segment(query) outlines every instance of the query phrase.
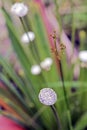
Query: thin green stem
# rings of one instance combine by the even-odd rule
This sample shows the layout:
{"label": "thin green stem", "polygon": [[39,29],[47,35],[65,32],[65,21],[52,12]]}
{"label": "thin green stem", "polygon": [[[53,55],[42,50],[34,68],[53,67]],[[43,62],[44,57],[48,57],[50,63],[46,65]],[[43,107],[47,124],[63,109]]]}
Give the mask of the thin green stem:
{"label": "thin green stem", "polygon": [[[63,89],[65,102],[66,103],[67,111],[67,116],[70,130],[73,130],[72,125],[71,115],[68,101],[67,97],[67,93],[65,88],[64,79],[62,67],[61,61],[59,59],[58,61],[60,70],[60,74],[62,82]],[[56,8],[56,17],[58,21],[59,25],[59,29],[60,29],[59,35],[60,37],[59,38],[61,44],[61,39],[62,27],[62,23],[61,18],[59,12],[59,8],[58,1],[56,0],[54,0]],[[73,26],[73,42],[74,40],[74,34],[75,36],[74,32],[75,34],[74,27],[74,23]],[[54,43],[56,48],[57,48],[56,41],[53,41],[56,43]]]}
{"label": "thin green stem", "polygon": [[[37,60],[38,64],[41,60],[40,57],[36,43],[32,43],[31,46],[32,51]],[[28,30],[32,30],[29,24],[27,16],[26,15],[24,20],[25,20],[26,27],[27,25]],[[34,42],[35,42],[35,41],[34,40]]]}
{"label": "thin green stem", "polygon": [[70,0],[71,4],[71,11],[72,23],[72,32],[71,36],[72,34],[72,39],[71,39],[73,47],[73,51],[74,51],[75,41],[75,28],[74,17],[73,6],[74,8],[73,2],[74,1]]}
{"label": "thin green stem", "polygon": [[29,40],[30,41],[31,41],[29,36],[27,32],[28,32],[27,28],[24,23],[23,19],[20,17],[21,22],[26,33]]}
{"label": "thin green stem", "polygon": [[56,7],[55,10],[56,16],[59,26],[59,37],[61,41],[61,39],[62,28],[62,24],[61,17],[59,12],[59,8],[58,1],[56,0],[54,0],[55,6]]}
{"label": "thin green stem", "polygon": [[61,124],[57,113],[56,109],[54,105],[53,105],[51,106],[50,106],[52,110],[56,120],[58,128],[58,130],[62,130]]}
{"label": "thin green stem", "polygon": [[[24,20],[23,22],[23,18],[20,17],[20,20],[23,26],[24,30],[25,31],[28,38],[31,43],[31,40],[28,34],[28,30],[26,26],[25,25]],[[31,50],[33,52],[29,47],[29,54],[32,58],[32,59],[34,63],[35,57],[34,53],[31,53]]]}
{"label": "thin green stem", "polygon": [[67,114],[69,125],[70,130],[73,130],[72,123],[71,115],[70,110],[69,103],[67,97],[67,93],[65,88],[64,79],[62,67],[61,61],[59,61],[59,65],[61,78],[62,82],[63,89],[65,100],[66,105],[67,109]]}

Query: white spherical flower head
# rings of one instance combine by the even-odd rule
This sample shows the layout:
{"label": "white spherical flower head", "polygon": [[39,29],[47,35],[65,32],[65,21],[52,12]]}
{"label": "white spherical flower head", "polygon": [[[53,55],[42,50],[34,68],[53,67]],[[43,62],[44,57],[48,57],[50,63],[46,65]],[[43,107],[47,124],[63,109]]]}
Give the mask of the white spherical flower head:
{"label": "white spherical flower head", "polygon": [[48,70],[50,70],[50,68],[53,62],[52,58],[48,58],[50,57],[47,58],[43,61],[40,63],[40,65],[43,69]]}
{"label": "white spherical flower head", "polygon": [[41,73],[41,69],[39,65],[33,65],[31,68],[31,73],[34,75],[39,75]]}
{"label": "white spherical flower head", "polygon": [[25,43],[29,43],[29,42],[34,40],[35,38],[35,34],[34,33],[30,31],[31,32],[25,33],[24,33],[21,39],[22,42]]}
{"label": "white spherical flower head", "polygon": [[42,104],[50,106],[54,104],[55,104],[55,103],[57,100],[57,96],[54,90],[50,88],[43,88],[42,90],[41,88],[39,95],[39,99]]}
{"label": "white spherical flower head", "polygon": [[20,2],[16,3],[13,5],[12,4],[11,11],[11,12],[15,14],[20,17],[25,17],[23,16],[27,15],[28,11],[28,7],[23,3],[18,3]]}
{"label": "white spherical flower head", "polygon": [[79,53],[79,57],[80,61],[85,62],[87,62],[87,51],[85,49],[84,51],[80,51]]}

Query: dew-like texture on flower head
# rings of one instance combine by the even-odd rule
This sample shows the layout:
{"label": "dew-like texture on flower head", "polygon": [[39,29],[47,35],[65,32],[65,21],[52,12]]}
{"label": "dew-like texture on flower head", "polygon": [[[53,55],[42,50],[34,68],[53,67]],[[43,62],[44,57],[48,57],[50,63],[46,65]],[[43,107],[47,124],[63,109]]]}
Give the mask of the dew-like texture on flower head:
{"label": "dew-like texture on flower head", "polygon": [[85,49],[84,51],[80,51],[79,53],[79,57],[80,61],[85,62],[87,62],[87,51]]}
{"label": "dew-like texture on flower head", "polygon": [[48,57],[46,58],[45,59],[45,60],[40,63],[41,68],[42,68],[48,71],[49,69],[50,71],[50,68],[53,62],[52,58]]}
{"label": "dew-like texture on flower head", "polygon": [[25,17],[23,16],[27,15],[28,11],[28,7],[23,3],[20,3],[19,2],[15,3],[13,6],[12,4],[11,11],[11,12],[20,17]]}
{"label": "dew-like texture on flower head", "polygon": [[55,104],[55,103],[57,100],[57,95],[53,89],[49,88],[43,88],[42,90],[41,88],[39,95],[39,99],[42,104],[50,106],[54,104]]}
{"label": "dew-like texture on flower head", "polygon": [[31,32],[24,33],[22,37],[21,36],[21,41],[24,43],[29,43],[29,42],[34,40],[35,38],[35,34],[34,33],[30,31]]}
{"label": "dew-like texture on flower head", "polygon": [[39,75],[41,73],[41,69],[39,65],[33,65],[31,68],[31,73],[34,75]]}

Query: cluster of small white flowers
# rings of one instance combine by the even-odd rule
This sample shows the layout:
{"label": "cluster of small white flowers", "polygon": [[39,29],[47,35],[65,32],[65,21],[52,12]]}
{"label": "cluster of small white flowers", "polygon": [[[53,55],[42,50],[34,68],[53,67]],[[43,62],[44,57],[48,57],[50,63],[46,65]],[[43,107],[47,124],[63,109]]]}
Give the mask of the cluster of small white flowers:
{"label": "cluster of small white flowers", "polygon": [[11,8],[11,12],[18,16],[19,17],[25,17],[23,16],[27,15],[28,11],[28,7],[23,3],[20,3],[18,2],[14,4],[14,6],[13,4]]}
{"label": "cluster of small white flowers", "polygon": [[55,104],[55,103],[57,100],[57,95],[53,89],[49,88],[43,88],[42,90],[41,88],[39,95],[39,99],[42,104],[50,106],[54,104]]}
{"label": "cluster of small white flowers", "polygon": [[27,44],[28,43],[31,41],[33,41],[35,38],[35,34],[33,32],[29,31],[29,32],[23,34],[21,38],[21,40],[22,42]]}

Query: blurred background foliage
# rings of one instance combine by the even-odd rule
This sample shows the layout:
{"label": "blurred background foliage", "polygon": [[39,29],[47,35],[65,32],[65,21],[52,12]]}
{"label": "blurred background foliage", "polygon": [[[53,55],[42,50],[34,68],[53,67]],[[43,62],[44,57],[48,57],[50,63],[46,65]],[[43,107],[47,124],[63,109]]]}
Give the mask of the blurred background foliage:
{"label": "blurred background foliage", "polygon": [[[18,0],[6,0],[8,1],[3,0],[2,3],[3,3],[0,10],[3,15],[4,21],[0,18],[5,25],[6,33],[1,36],[0,45],[1,50],[0,59],[0,105],[1,107],[0,114],[10,118],[15,121],[25,129],[34,130],[32,129],[41,130],[50,130],[57,129],[57,125],[52,112],[49,107],[43,105],[39,102],[38,95],[41,88],[48,87],[53,88],[56,92],[58,96],[58,99],[55,105],[57,111],[62,125],[62,130],[69,130],[68,124],[66,103],[65,103],[63,90],[60,72],[59,63],[55,55],[51,52],[51,48],[54,47],[53,39],[50,36],[56,27],[50,27],[51,31],[49,35],[49,28],[47,29],[48,25],[46,24],[45,17],[48,18],[48,24],[51,23],[45,12],[50,11],[55,18],[54,19],[50,18],[50,20],[53,20],[54,24],[56,23],[55,19],[57,14],[60,15],[60,19],[57,21],[60,27],[59,20],[61,20],[62,29],[67,37],[69,41],[69,45],[72,49],[72,52],[68,49],[66,39],[62,40],[66,46],[66,50],[62,53],[64,53],[61,59],[63,70],[64,78],[64,82],[67,93],[68,101],[69,101],[70,111],[72,119],[73,130],[86,130],[87,128],[87,75],[87,67],[82,69],[81,64],[78,57],[79,51],[82,50],[87,49],[87,0],[81,1],[83,0],[60,0],[56,1],[48,0],[43,0],[40,4],[40,0],[25,0],[26,1]],[[25,31],[20,19],[14,15],[12,15],[10,11],[11,5],[15,2],[24,2],[29,7],[29,11],[28,15],[24,19],[24,23],[26,27]],[[40,75],[31,75],[31,67],[36,64],[40,65],[40,62],[44,60],[46,57],[50,57],[53,59],[53,63],[49,71],[42,69]],[[22,34],[29,31],[33,31],[35,34],[35,40],[28,44],[22,44],[21,39]],[[4,44],[4,37],[7,42]],[[67,51],[70,58],[68,60]],[[54,11],[59,7],[57,12]],[[8,46],[2,46],[2,44],[7,45]],[[58,6],[54,3],[57,2]],[[3,53],[2,51],[3,48]]]}

